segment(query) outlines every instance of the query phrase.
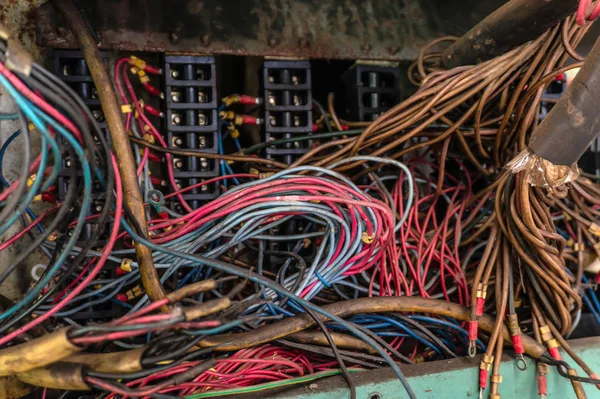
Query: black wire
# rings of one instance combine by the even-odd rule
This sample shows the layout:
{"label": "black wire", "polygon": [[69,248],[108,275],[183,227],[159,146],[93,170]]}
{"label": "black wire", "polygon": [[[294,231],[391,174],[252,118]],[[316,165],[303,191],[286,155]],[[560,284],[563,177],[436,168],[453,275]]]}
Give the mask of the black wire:
{"label": "black wire", "polygon": [[333,353],[334,358],[338,363],[345,379],[350,389],[350,399],[356,399],[356,386],[334,341],[322,320],[310,309],[301,305],[300,305],[308,315],[315,320],[315,323],[320,327],[321,331],[325,336],[330,346]]}
{"label": "black wire", "polygon": [[438,347],[442,349],[449,355],[452,357],[456,358],[459,356],[451,350],[437,337],[428,329],[416,321],[408,317],[406,317],[400,314],[392,314],[397,318],[402,321],[406,324],[408,324],[412,326],[421,332],[425,335],[425,339],[429,341],[433,341],[436,345]]}
{"label": "black wire", "polygon": [[[31,146],[30,135],[28,127],[28,123],[26,118],[22,111],[18,109],[19,120],[21,127],[21,131],[24,137],[23,150],[23,158],[19,182],[10,200],[9,199],[0,213],[0,224],[4,223],[8,217],[18,205],[27,189],[27,181],[29,177],[29,173],[31,162]],[[21,204],[23,210],[30,205],[28,204]]]}

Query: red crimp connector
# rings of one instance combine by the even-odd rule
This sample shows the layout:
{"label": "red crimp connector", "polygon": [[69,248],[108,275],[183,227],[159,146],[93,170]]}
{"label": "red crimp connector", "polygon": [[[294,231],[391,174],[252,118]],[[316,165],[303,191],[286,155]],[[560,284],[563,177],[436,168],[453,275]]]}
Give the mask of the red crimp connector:
{"label": "red crimp connector", "polygon": [[469,321],[468,332],[470,342],[471,341],[476,341],[478,336],[478,321]]}
{"label": "red crimp connector", "polygon": [[150,180],[153,185],[156,186],[161,186],[165,185],[165,181],[160,178],[155,176],[150,176]]}
{"label": "red crimp connector", "polygon": [[159,110],[152,106],[148,104],[144,103],[143,106],[144,111],[154,116],[161,117],[162,115],[162,114]]}
{"label": "red crimp connector", "polygon": [[479,383],[479,385],[481,389],[485,389],[487,387],[488,379],[488,370],[484,368],[480,368]]}
{"label": "red crimp connector", "polygon": [[117,294],[116,297],[116,299],[122,302],[127,302],[127,298],[128,299],[126,294]]}
{"label": "red crimp connector", "polygon": [[537,380],[538,384],[538,395],[542,396],[543,395],[547,395],[547,380],[546,375],[542,374],[538,374]]}
{"label": "red crimp connector", "polygon": [[153,162],[161,163],[162,162],[162,158],[158,155],[154,153],[150,152],[148,154],[148,159]]}
{"label": "red crimp connector", "polygon": [[119,267],[118,266],[115,270],[115,272],[117,276],[121,276],[125,274],[127,274],[129,273],[123,270]]}
{"label": "red crimp connector", "polygon": [[595,279],[594,279],[596,284],[600,284],[600,271],[597,275],[596,273]]}
{"label": "red crimp connector", "polygon": [[165,211],[158,213],[158,218],[162,219],[164,220],[169,219],[169,214]]}
{"label": "red crimp connector", "polygon": [[314,123],[312,125],[312,132],[317,132],[319,128],[318,124]]}
{"label": "red crimp connector", "polygon": [[485,298],[479,297],[477,297],[476,300],[476,316],[482,316],[484,311]]}
{"label": "red crimp connector", "polygon": [[240,95],[240,100],[238,101],[242,104],[259,104],[261,103],[261,99],[260,98],[247,95]]}
{"label": "red crimp connector", "polygon": [[515,353],[516,355],[520,355],[524,353],[524,347],[522,341],[522,336],[519,334],[520,335],[516,335],[512,336],[512,340],[514,348]]}
{"label": "red crimp connector", "polygon": [[158,68],[148,64],[146,64],[144,68],[143,68],[145,72],[150,73],[156,75],[158,75],[162,73],[162,69]]}
{"label": "red crimp connector", "polygon": [[260,120],[259,118],[247,115],[241,115],[241,120],[242,124],[254,125],[258,125],[260,124]]}
{"label": "red crimp connector", "polygon": [[46,191],[41,194],[41,197],[42,201],[49,203],[55,203],[57,202],[57,198],[55,194],[51,193]]}
{"label": "red crimp connector", "polygon": [[560,354],[558,347],[552,347],[548,349],[552,357],[557,360],[562,360],[562,356]]}
{"label": "red crimp connector", "polygon": [[159,89],[148,82],[144,83],[143,84],[144,88],[151,94],[156,96],[160,96],[160,92],[161,93]]}

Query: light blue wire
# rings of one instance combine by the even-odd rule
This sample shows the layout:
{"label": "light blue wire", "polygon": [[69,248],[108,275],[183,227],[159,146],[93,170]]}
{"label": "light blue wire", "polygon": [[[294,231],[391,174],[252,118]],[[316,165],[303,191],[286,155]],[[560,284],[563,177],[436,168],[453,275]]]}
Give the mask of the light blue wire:
{"label": "light blue wire", "polygon": [[[4,178],[2,165],[4,156],[6,151],[11,143],[18,137],[21,131],[18,130],[10,136],[3,145],[0,151],[0,181],[7,189],[10,185],[6,179]],[[38,217],[34,213],[28,206],[26,209],[27,214],[34,220]],[[43,235],[44,229],[39,222],[36,227]]]}
{"label": "light blue wire", "polygon": [[16,112],[15,114],[0,114],[0,121],[11,120],[15,120],[19,118],[19,116]]}
{"label": "light blue wire", "polygon": [[392,358],[379,344],[366,334],[359,329],[347,323],[341,318],[312,303],[294,295],[273,282],[263,280],[243,269],[225,263],[217,260],[182,252],[175,252],[168,248],[154,243],[138,235],[128,224],[124,217],[122,220],[122,224],[124,228],[133,239],[153,250],[170,254],[174,256],[189,260],[193,262],[203,263],[229,274],[235,275],[242,278],[246,278],[251,281],[265,286],[283,296],[287,297],[320,314],[341,325],[345,325],[348,330],[357,337],[361,339],[376,350],[390,367],[401,382],[411,399],[416,399],[416,395],[410,386],[408,381],[399,367]]}
{"label": "light blue wire", "polygon": [[[64,128],[51,118],[43,113],[32,104],[28,103],[8,82],[1,74],[0,76],[0,82],[7,90],[17,104],[42,134],[42,161],[44,161],[44,154],[47,153],[46,137],[51,137],[46,126],[39,118],[43,119],[53,127],[59,134],[63,136],[74,149],[81,161],[83,171],[84,183],[84,193],[82,201],[82,211],[79,215],[71,238],[67,243],[63,251],[54,264],[44,275],[38,282],[26,295],[23,299],[5,311],[0,316],[0,320],[4,320],[9,317],[20,309],[33,301],[54,276],[68,256],[78,237],[82,229],[85,222],[85,209],[89,209],[92,186],[92,180],[90,166],[83,149],[74,137],[69,134]],[[36,182],[40,182],[44,179],[36,179]],[[54,168],[58,175],[58,168]],[[32,185],[31,191],[35,190]]]}

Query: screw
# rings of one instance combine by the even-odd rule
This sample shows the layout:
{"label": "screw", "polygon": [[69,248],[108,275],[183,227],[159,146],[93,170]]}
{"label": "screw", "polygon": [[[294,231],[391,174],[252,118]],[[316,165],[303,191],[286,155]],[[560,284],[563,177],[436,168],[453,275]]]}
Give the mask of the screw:
{"label": "screw", "polygon": [[298,76],[294,75],[291,78],[293,84],[296,85],[299,83],[299,79]]}
{"label": "screw", "polygon": [[175,180],[176,186],[178,189],[181,189],[182,185],[181,187],[181,182],[179,180]]}
{"label": "screw", "polygon": [[94,89],[93,87],[92,92],[92,98],[98,98],[98,92],[95,87]]}
{"label": "screw", "polygon": [[270,119],[270,125],[272,126],[276,126],[276,121],[275,117],[271,116]]}
{"label": "screw", "polygon": [[208,162],[206,158],[200,158],[200,160],[201,168],[204,169],[208,168]]}
{"label": "screw", "polygon": [[203,185],[202,187],[201,185],[201,191],[206,191],[208,190],[208,186],[207,185]]}
{"label": "screw", "polygon": [[199,91],[198,94],[198,102],[201,103],[205,103],[206,101],[206,96],[204,92],[203,91]]}
{"label": "screw", "polygon": [[205,148],[206,146],[206,138],[204,136],[200,136],[199,139],[199,148]]}
{"label": "screw", "polygon": [[102,211],[102,206],[98,204],[98,205],[95,206],[95,211],[99,213],[100,212]]}
{"label": "screw", "polygon": [[206,47],[210,45],[210,36],[207,34],[206,34],[201,37],[201,44]]}
{"label": "screw", "polygon": [[274,77],[271,75],[269,75],[268,78],[269,83],[274,83],[275,81]]}
{"label": "screw", "polygon": [[177,70],[172,70],[171,73],[172,78],[177,79],[179,76],[179,71]]}
{"label": "screw", "polygon": [[276,106],[276,101],[275,96],[271,93],[269,93],[268,98],[269,104],[274,106],[275,104]]}
{"label": "screw", "polygon": [[183,143],[182,139],[178,137],[176,138],[174,138],[173,141],[174,146],[180,147]]}
{"label": "screw", "polygon": [[177,114],[173,114],[172,117],[172,123],[176,125],[179,125],[181,122],[181,116]]}
{"label": "screw", "polygon": [[297,106],[301,105],[300,97],[298,95],[294,95],[293,98],[293,103],[296,107]]}
{"label": "screw", "polygon": [[275,47],[278,43],[278,40],[274,37],[270,37],[268,41],[268,45],[271,47]]}
{"label": "screw", "polygon": [[172,91],[171,96],[173,102],[179,102],[180,100],[181,93],[178,91]]}
{"label": "screw", "polygon": [[293,122],[295,127],[299,127],[301,123],[300,122],[300,117],[298,116],[294,116],[294,122]]}
{"label": "screw", "polygon": [[170,42],[174,44],[178,42],[179,38],[179,36],[174,32],[173,32],[169,34],[169,38]]}
{"label": "screw", "polygon": [[200,112],[198,114],[198,125],[202,125],[200,126],[206,125],[206,117],[204,113]]}
{"label": "screw", "polygon": [[177,158],[174,159],[174,164],[175,168],[180,169],[183,167],[183,163],[181,159]]}

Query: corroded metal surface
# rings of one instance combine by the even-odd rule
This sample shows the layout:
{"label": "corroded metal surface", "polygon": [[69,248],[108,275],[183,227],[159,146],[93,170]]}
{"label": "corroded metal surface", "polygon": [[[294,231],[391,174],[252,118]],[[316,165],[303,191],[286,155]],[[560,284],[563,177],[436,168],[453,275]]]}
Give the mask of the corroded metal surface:
{"label": "corroded metal surface", "polygon": [[[405,60],[414,59],[419,48],[429,40],[444,34],[461,34],[502,3],[502,0],[475,1],[471,0],[438,1],[426,0],[244,0],[179,0],[91,0],[78,2],[82,11],[97,34],[101,46],[108,49],[139,51],[199,52],[203,53],[268,56],[289,56],[314,58]],[[38,10],[37,19],[39,44],[48,47],[77,47],[69,32],[61,27],[62,23],[50,6],[46,5]],[[448,3],[458,5],[452,14],[448,15]]]}

